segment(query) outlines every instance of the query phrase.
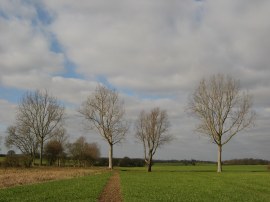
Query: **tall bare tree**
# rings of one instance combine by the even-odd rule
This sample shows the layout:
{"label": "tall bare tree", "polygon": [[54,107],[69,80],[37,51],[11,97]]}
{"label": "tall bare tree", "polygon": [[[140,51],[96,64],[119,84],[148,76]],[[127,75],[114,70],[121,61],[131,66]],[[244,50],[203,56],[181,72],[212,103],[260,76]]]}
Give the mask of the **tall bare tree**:
{"label": "tall bare tree", "polygon": [[135,136],[138,140],[142,142],[144,150],[145,161],[148,166],[148,172],[151,172],[151,170],[153,163],[152,164],[153,157],[156,152],[157,148],[158,148],[171,141],[172,139],[172,135],[168,133],[169,126],[169,122],[167,113],[165,110],[161,110],[158,108],[153,108],[148,114],[144,111],[141,112],[139,116],[135,126],[136,128],[136,132]]}
{"label": "tall bare tree", "polygon": [[240,91],[240,85],[238,81],[229,76],[219,75],[214,75],[208,80],[202,79],[192,96],[188,104],[188,107],[190,111],[200,122],[197,128],[197,131],[210,137],[212,142],[218,146],[218,165],[217,172],[222,172],[222,146],[229,142],[234,135],[246,128],[253,125],[255,116],[255,112],[252,111],[252,102],[251,97],[249,94]]}
{"label": "tall bare tree", "polygon": [[34,160],[38,150],[39,143],[35,134],[31,133],[29,128],[20,126],[19,127],[13,126],[9,126],[7,130],[7,134],[5,141],[6,146],[9,147],[14,146],[19,149],[22,153],[29,157],[30,161],[30,163],[29,165],[34,163]]}
{"label": "tall bare tree", "polygon": [[87,121],[89,121],[91,125],[91,129],[95,129],[104,139],[108,143],[109,147],[109,168],[112,169],[113,167],[113,145],[120,143],[124,139],[126,134],[128,130],[128,124],[126,120],[125,122],[124,116],[125,112],[123,103],[120,99],[118,93],[114,90],[105,87],[98,84],[94,93],[89,96],[85,102],[83,102],[81,107],[78,112],[81,113]]}
{"label": "tall bare tree", "polygon": [[58,101],[55,97],[49,95],[47,91],[36,90],[35,92],[28,92],[24,94],[21,101],[18,106],[17,112],[16,123],[17,127],[25,127],[28,129],[30,134],[34,134],[37,138],[39,142],[40,148],[40,165],[42,165],[43,153],[44,142],[49,139],[55,134],[54,132],[62,125],[64,116],[64,108]]}

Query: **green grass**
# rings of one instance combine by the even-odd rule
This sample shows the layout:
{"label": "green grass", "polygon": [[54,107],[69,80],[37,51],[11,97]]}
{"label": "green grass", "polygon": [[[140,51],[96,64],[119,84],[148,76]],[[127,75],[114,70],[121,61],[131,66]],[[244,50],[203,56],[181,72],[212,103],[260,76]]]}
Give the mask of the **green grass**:
{"label": "green grass", "polygon": [[[262,202],[270,201],[270,173],[265,166],[223,166],[224,173],[216,173],[216,165],[184,166],[171,166],[159,164],[153,167],[153,173],[147,173],[145,168],[120,168],[121,186],[123,197],[125,202],[142,201],[225,201]],[[0,202],[19,201],[96,201],[111,174],[112,173],[102,173],[104,174],[93,175],[66,180],[62,180],[37,184],[21,186],[0,190]]]}
{"label": "green grass", "polygon": [[0,201],[7,202],[11,201],[14,202],[19,201],[17,202],[30,201],[55,201],[59,202],[64,201],[96,201],[99,196],[109,177],[111,173],[105,173],[103,174],[93,175],[76,178],[66,180],[62,180],[37,184],[22,186],[0,190]]}
{"label": "green grass", "polygon": [[0,162],[3,162],[5,159],[5,157],[0,157]]}
{"label": "green grass", "polygon": [[270,201],[270,172],[266,172],[266,166],[224,166],[224,172],[219,174],[215,172],[216,168],[216,165],[192,166],[160,166],[153,167],[153,173],[148,173],[143,169],[128,169],[120,173],[121,177],[122,191],[125,201],[190,201],[241,201],[245,202],[252,201]]}
{"label": "green grass", "polygon": [[[162,164],[155,164],[152,168],[153,173],[154,172],[163,172],[161,171],[168,172],[174,172],[178,171],[187,172],[216,172],[217,168],[215,164],[205,164],[193,166],[189,165],[188,166],[180,165],[181,166]],[[223,168],[223,172],[263,172],[267,171],[267,165],[225,165],[221,168]],[[124,171],[126,170],[131,171],[131,170],[136,171],[145,171],[148,169],[145,167],[132,167],[128,168],[119,168]]]}

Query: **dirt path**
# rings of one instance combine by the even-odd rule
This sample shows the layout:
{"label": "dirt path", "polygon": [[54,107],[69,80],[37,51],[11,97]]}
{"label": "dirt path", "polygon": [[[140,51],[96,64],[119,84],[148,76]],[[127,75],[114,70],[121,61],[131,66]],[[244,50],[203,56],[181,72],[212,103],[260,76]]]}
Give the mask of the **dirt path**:
{"label": "dirt path", "polygon": [[103,190],[98,200],[100,202],[122,202],[121,188],[119,172],[115,171],[114,171],[113,175],[110,178]]}

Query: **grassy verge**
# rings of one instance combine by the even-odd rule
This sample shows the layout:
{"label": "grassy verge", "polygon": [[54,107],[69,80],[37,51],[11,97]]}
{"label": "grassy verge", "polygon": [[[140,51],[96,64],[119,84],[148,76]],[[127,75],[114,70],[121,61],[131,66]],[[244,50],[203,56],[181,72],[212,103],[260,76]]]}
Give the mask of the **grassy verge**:
{"label": "grassy verge", "polygon": [[5,159],[5,157],[0,157],[0,162],[3,162]]}
{"label": "grassy verge", "polygon": [[0,189],[19,185],[22,185],[38,183],[55,180],[68,179],[81,176],[92,175],[104,172],[107,172],[103,169],[99,168],[68,168],[56,167],[35,167],[33,168],[28,169],[18,168],[14,168],[0,169]]}
{"label": "grassy verge", "polygon": [[109,177],[111,173],[105,173],[99,174],[75,178],[66,180],[62,180],[32,185],[20,186],[12,188],[4,189],[0,190],[0,194],[1,196],[0,201],[7,202],[11,201],[14,202],[19,201],[17,202],[28,201],[55,201],[59,202],[64,201],[96,201],[99,196]]}
{"label": "grassy verge", "polygon": [[266,171],[266,166],[232,166],[224,167],[225,172],[219,174],[215,172],[215,166],[206,166],[208,167],[200,166],[182,166],[176,167],[164,166],[162,167],[156,167],[154,172],[150,173],[140,170],[129,170],[120,172],[121,176],[122,191],[125,201],[202,201],[244,201],[242,202],[253,201],[270,201],[270,173]]}

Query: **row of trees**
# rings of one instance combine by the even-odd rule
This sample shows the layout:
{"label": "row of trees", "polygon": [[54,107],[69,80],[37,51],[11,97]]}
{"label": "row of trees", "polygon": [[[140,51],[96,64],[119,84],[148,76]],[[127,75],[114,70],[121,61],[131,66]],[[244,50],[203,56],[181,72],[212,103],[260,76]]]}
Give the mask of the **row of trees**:
{"label": "row of trees", "polygon": [[257,159],[249,158],[246,158],[242,159],[235,159],[227,160],[223,161],[223,164],[226,165],[269,165],[270,163],[270,161],[269,160]]}
{"label": "row of trees", "polygon": [[[190,99],[188,105],[188,111],[199,120],[197,131],[208,136],[218,147],[218,172],[222,172],[221,161],[222,146],[228,142],[235,135],[240,131],[252,125],[254,120],[255,114],[251,109],[252,105],[251,98],[247,93],[240,91],[240,87],[239,82],[228,76],[220,75],[214,75],[208,80],[203,79],[195,90]],[[24,153],[34,158],[38,147],[40,151],[40,166],[42,162],[44,143],[49,140],[52,146],[58,142],[64,132],[63,124],[64,116],[64,107],[58,102],[56,98],[49,96],[47,92],[42,92],[37,90],[33,93],[29,92],[24,95],[18,107],[16,119],[16,123],[8,128],[8,135],[5,142],[9,146],[14,145]],[[111,89],[98,85],[95,91],[81,105],[79,112],[85,119],[90,130],[94,129],[108,143],[109,149],[109,168],[113,169],[113,146],[123,141],[129,129],[129,124],[125,117],[125,109],[123,103],[116,90]],[[169,132],[170,125],[168,115],[166,111],[159,108],[155,108],[147,112],[143,110],[139,115],[135,125],[135,137],[142,143],[144,152],[145,162],[148,166],[148,171],[151,171],[153,158],[158,148],[171,141],[173,137]],[[75,149],[77,145],[73,145]]]}
{"label": "row of trees", "polygon": [[44,143],[48,140],[52,138],[56,138],[60,137],[64,130],[63,126],[64,114],[64,108],[58,101],[55,97],[49,95],[47,91],[43,92],[38,90],[34,92],[27,92],[22,98],[18,106],[16,116],[16,121],[14,125],[8,127],[7,131],[8,135],[6,138],[6,144],[8,147],[13,146],[17,147],[24,154],[28,155],[33,163],[38,147],[40,151],[40,165],[42,165],[43,155],[44,151]]}
{"label": "row of trees", "polygon": [[[62,166],[79,166],[77,167],[93,166],[97,161],[100,157],[100,149],[96,143],[87,143],[86,138],[81,136],[76,140],[72,143],[65,141],[60,141],[56,139],[52,139],[47,142],[44,147],[44,157],[47,161],[46,165],[53,166],[51,165]],[[9,150],[6,156],[5,161],[2,162],[3,166],[10,167],[16,167],[21,166],[30,167],[33,162],[31,156],[26,154],[16,154],[14,150]],[[66,141],[68,136],[65,136]],[[39,151],[35,151],[38,153],[39,153]]]}

